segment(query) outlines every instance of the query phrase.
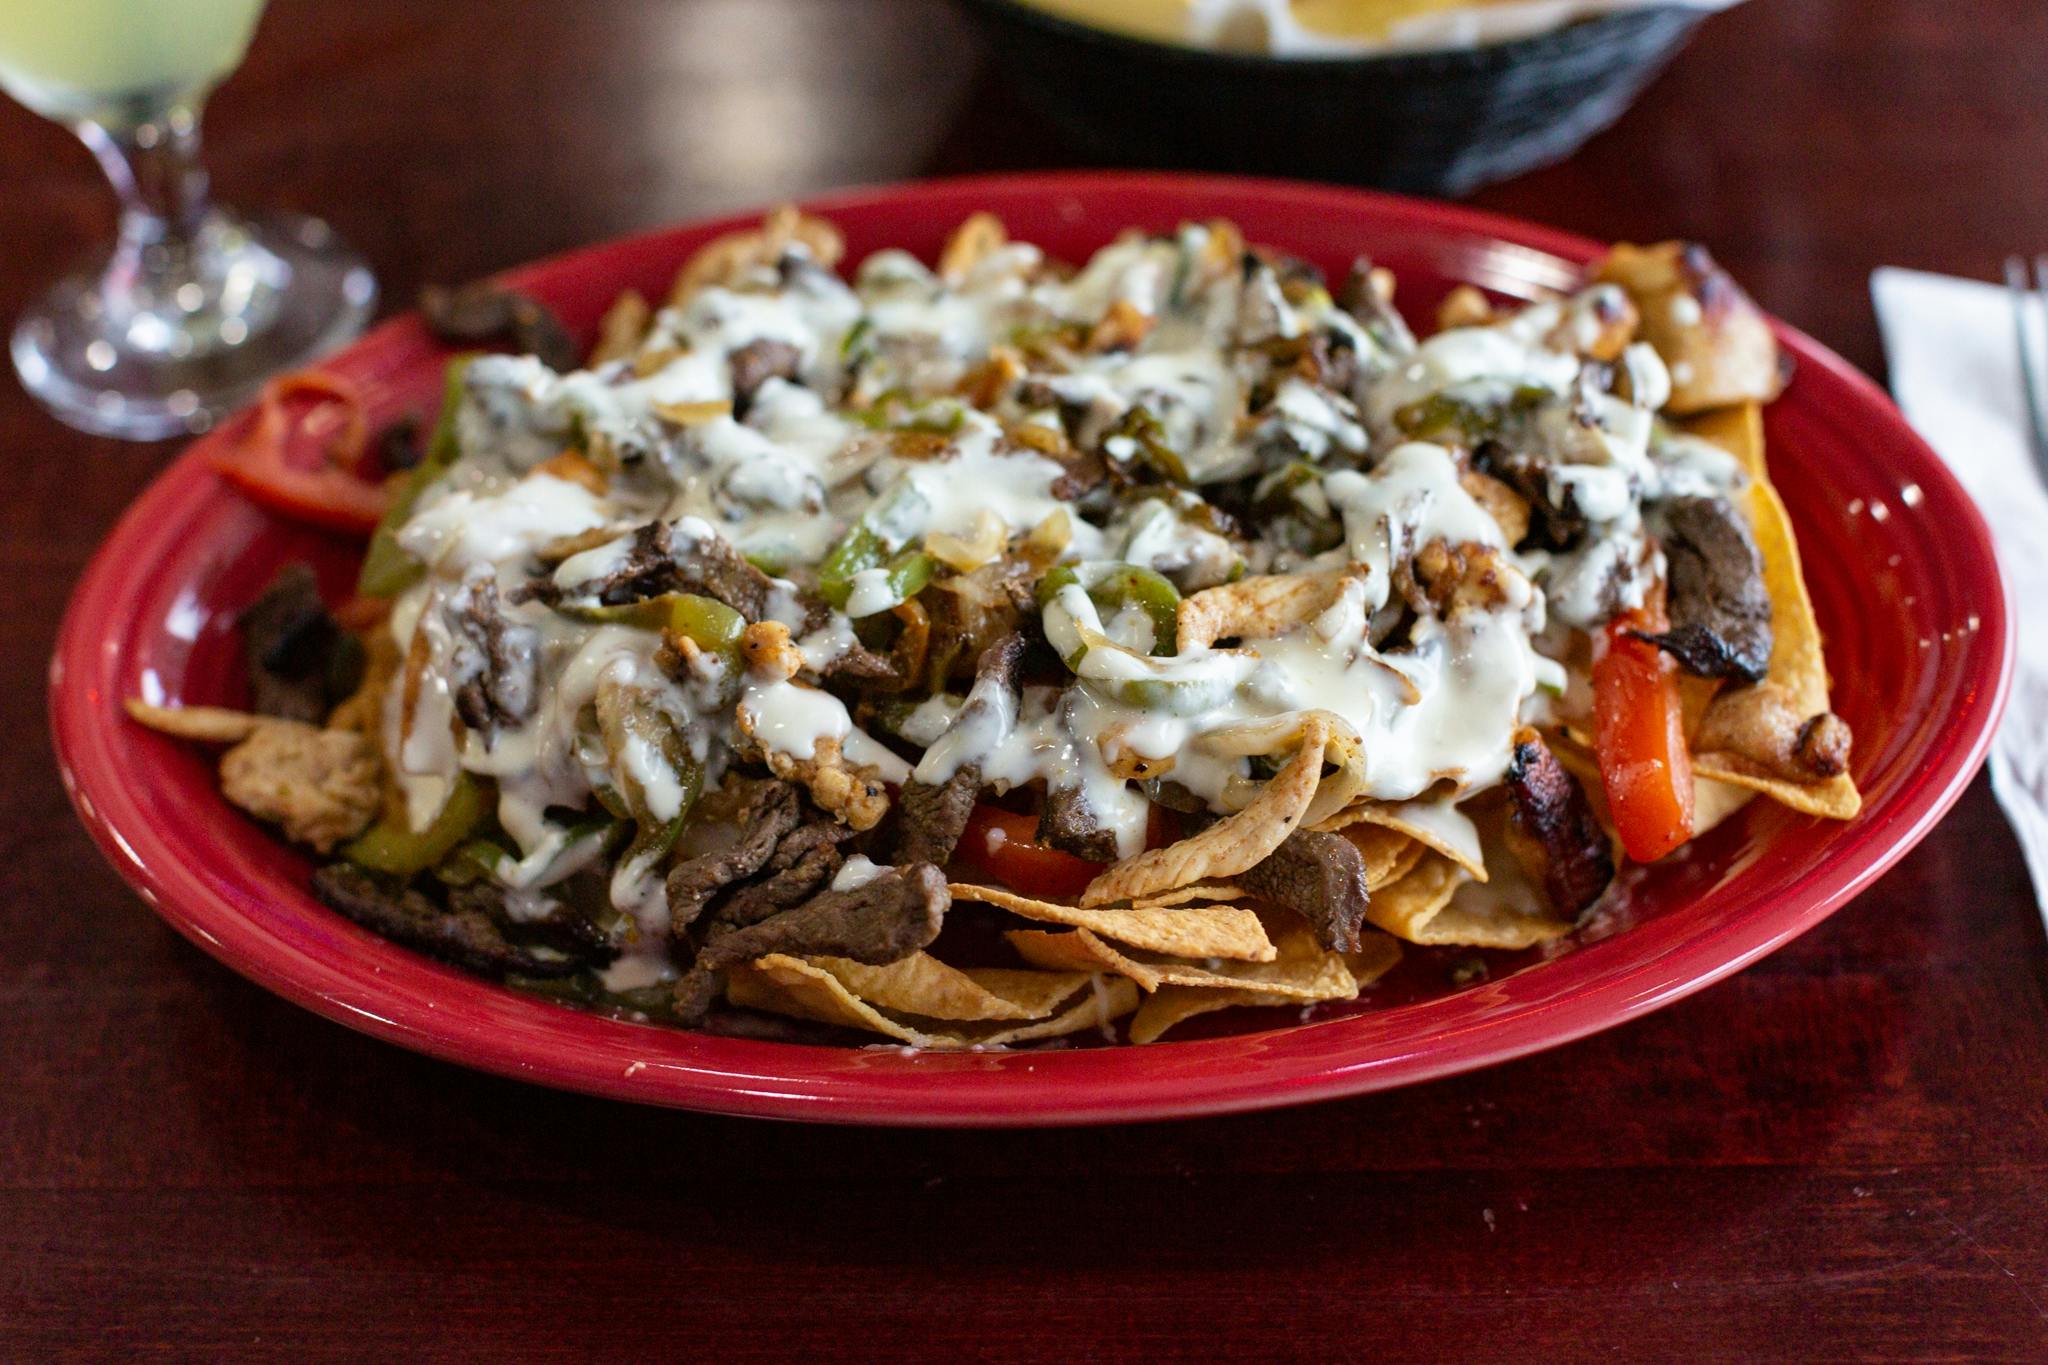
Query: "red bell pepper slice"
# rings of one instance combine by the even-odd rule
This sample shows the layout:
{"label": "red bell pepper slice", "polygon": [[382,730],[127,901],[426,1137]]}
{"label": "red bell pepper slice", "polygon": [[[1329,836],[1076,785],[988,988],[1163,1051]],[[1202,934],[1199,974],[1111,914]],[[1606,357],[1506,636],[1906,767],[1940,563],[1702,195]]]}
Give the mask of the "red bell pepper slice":
{"label": "red bell pepper slice", "polygon": [[[365,535],[375,529],[391,496],[371,465],[366,413],[361,395],[349,381],[322,371],[304,371],[269,380],[259,397],[256,414],[246,431],[216,454],[212,462],[220,474],[253,500],[290,518],[342,531]],[[339,430],[319,449],[317,462],[306,461],[302,450],[309,442],[292,438],[310,425],[309,417],[332,406],[340,407]],[[295,420],[287,407],[290,399],[310,397],[315,403]]]}
{"label": "red bell pepper slice", "polygon": [[1035,841],[1038,817],[1015,813],[985,802],[974,807],[955,853],[955,860],[972,873],[1027,895],[1048,899],[1075,898],[1104,868],[1097,864]]}
{"label": "red bell pepper slice", "polygon": [[1685,738],[1681,703],[1674,662],[1655,646],[1637,638],[1635,632],[1657,633],[1667,627],[1661,610],[1653,607],[1630,610],[1608,623],[1604,652],[1593,664],[1596,756],[1611,816],[1630,859],[1650,863],[1682,845],[1691,837],[1694,821],[1692,765]]}

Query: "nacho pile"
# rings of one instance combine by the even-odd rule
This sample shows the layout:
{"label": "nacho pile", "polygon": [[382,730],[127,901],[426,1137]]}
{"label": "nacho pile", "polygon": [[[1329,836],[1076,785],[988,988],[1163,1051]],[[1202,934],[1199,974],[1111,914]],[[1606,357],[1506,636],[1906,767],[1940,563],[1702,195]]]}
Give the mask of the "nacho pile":
{"label": "nacho pile", "polygon": [[[1851,818],[1859,802],[1792,533],[1763,457],[1761,410],[1784,380],[1772,333],[1744,294],[1696,246],[1617,247],[1572,293],[1512,306],[1460,289],[1422,341],[1394,305],[1394,279],[1362,256],[1335,279],[1218,221],[1123,235],[1077,267],[1055,262],[986,214],[968,219],[933,262],[881,250],[841,274],[844,241],[832,224],[786,209],[683,262],[665,303],[627,295],[605,316],[583,369],[486,348],[451,365],[446,411],[371,542],[344,629],[301,571],[284,576],[243,618],[252,710],[132,706],[140,723],[220,747],[224,794],[329,859],[313,883],[326,903],[384,936],[551,997],[696,1027],[773,1014],[825,1038],[951,1050],[1162,1038],[1188,1019],[1230,1008],[1313,1010],[1355,1000],[1414,948],[1518,952],[1569,936],[1607,893],[1620,863],[1664,858],[1756,795],[1814,817]],[[515,348],[566,335],[531,304],[469,291],[444,325],[510,318]]]}

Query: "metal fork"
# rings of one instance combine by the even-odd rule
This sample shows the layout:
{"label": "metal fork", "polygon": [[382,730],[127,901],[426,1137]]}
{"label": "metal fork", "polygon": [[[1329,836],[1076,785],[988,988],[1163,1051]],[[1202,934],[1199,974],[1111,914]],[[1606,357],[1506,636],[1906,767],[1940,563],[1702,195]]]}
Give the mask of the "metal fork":
{"label": "metal fork", "polygon": [[[2030,284],[2027,260],[2015,254],[2005,261],[2005,275],[2014,318],[2022,395],[2028,420],[2030,447],[2039,473],[2048,481],[2048,254],[2033,258],[2033,276]],[[2033,314],[2041,314],[2042,335],[2037,337]]]}

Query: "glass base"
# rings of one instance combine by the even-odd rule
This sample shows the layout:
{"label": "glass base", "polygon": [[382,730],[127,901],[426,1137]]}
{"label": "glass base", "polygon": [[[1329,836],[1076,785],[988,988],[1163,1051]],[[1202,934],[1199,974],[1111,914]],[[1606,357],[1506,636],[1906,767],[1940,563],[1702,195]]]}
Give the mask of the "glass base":
{"label": "glass base", "polygon": [[266,379],[312,362],[360,333],[376,302],[376,281],[363,259],[319,220],[284,213],[245,221],[217,213],[197,235],[191,275],[159,294],[143,287],[120,255],[104,274],[74,276],[59,283],[22,317],[12,337],[12,357],[24,387],[64,423],[90,432],[127,439],[152,440],[206,431],[217,418],[252,401]]}

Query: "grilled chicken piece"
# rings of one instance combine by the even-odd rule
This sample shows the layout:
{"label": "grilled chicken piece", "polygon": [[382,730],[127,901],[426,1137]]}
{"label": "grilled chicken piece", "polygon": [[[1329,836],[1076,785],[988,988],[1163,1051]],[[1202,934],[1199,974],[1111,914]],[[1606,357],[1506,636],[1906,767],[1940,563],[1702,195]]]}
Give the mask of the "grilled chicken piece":
{"label": "grilled chicken piece", "polygon": [[1615,874],[1610,840],[1594,816],[1585,794],[1533,729],[1517,734],[1505,782],[1512,802],[1505,840],[1533,882],[1541,887],[1553,913],[1576,920],[1600,898]]}

